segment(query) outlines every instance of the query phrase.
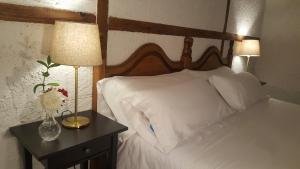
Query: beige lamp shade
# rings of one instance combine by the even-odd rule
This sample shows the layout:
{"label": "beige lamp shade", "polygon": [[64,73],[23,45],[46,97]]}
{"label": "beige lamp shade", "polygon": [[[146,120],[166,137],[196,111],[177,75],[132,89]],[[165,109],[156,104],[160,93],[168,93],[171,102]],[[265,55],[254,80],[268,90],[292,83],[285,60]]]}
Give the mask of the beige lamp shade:
{"label": "beige lamp shade", "polygon": [[99,32],[97,25],[93,24],[87,24],[70,22],[66,22],[56,21],[54,27],[54,31],[51,50],[50,49],[50,54],[54,63],[66,65],[79,66],[94,66],[102,64],[100,43]]}
{"label": "beige lamp shade", "polygon": [[259,40],[244,40],[241,42],[236,42],[235,45],[234,50],[234,54],[237,56],[250,56],[259,57],[260,55],[260,45]]}

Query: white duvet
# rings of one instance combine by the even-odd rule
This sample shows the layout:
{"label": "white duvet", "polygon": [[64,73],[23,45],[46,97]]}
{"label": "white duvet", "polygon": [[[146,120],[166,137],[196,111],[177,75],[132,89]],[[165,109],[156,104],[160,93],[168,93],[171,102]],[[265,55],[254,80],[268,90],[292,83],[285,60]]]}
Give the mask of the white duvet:
{"label": "white duvet", "polygon": [[198,134],[182,143],[169,153],[165,154],[151,146],[136,134],[132,136],[126,141],[120,145],[118,152],[118,169],[300,169],[300,106],[273,99],[269,99],[261,102],[244,112],[236,114],[225,119],[219,123],[209,127],[205,131]]}

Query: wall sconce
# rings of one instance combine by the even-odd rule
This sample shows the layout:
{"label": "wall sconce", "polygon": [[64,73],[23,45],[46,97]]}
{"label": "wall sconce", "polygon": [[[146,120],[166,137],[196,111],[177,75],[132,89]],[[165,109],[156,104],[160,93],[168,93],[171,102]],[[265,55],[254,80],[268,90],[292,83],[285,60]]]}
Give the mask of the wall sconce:
{"label": "wall sconce", "polygon": [[247,72],[248,70],[248,69],[250,57],[259,57],[260,55],[260,45],[259,40],[245,40],[237,42],[236,41],[234,48],[234,55],[237,56],[247,56]]}

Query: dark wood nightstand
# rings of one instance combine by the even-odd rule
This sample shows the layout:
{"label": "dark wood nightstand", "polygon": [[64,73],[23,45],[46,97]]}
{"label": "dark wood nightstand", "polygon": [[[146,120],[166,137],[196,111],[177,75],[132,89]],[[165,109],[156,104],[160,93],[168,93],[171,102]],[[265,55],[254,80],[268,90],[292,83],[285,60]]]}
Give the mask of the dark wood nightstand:
{"label": "dark wood nightstand", "polygon": [[81,168],[84,169],[88,168],[88,161],[101,157],[103,157],[108,169],[116,169],[117,152],[118,134],[128,129],[126,127],[99,114],[91,111],[80,112],[79,115],[90,117],[91,123],[88,127],[81,129],[67,129],[62,127],[61,134],[57,140],[50,142],[44,142],[40,137],[38,133],[38,127],[41,122],[36,122],[13,127],[9,129],[17,138],[24,151],[24,169],[32,169],[32,155],[43,164],[46,169],[64,169],[72,166],[76,164],[80,164]]}

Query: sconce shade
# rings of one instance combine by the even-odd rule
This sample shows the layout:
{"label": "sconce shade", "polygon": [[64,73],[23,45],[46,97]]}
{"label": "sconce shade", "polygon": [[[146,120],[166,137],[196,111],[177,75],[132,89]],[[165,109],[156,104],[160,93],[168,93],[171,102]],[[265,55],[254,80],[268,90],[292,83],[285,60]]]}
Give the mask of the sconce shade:
{"label": "sconce shade", "polygon": [[235,56],[244,56],[259,57],[260,55],[260,45],[259,40],[244,40],[241,42],[237,42],[235,43],[234,52]]}
{"label": "sconce shade", "polygon": [[101,53],[100,40],[98,26],[94,24],[89,24],[70,22],[66,22],[56,21],[54,27],[53,37],[51,49],[50,54],[54,63],[65,65],[78,66],[94,66],[102,64]]}

